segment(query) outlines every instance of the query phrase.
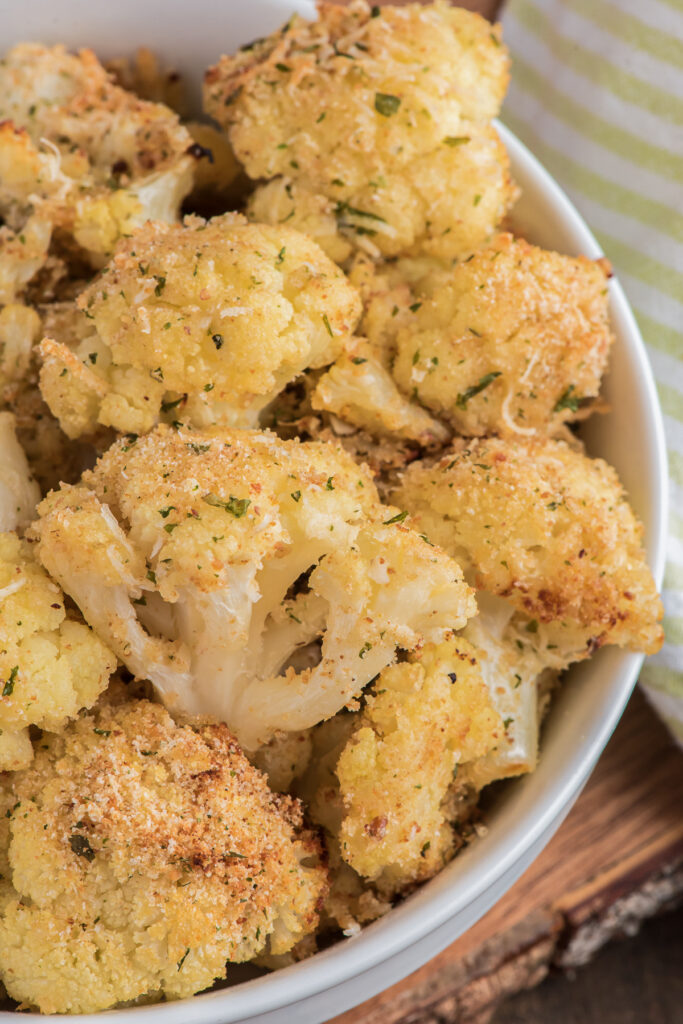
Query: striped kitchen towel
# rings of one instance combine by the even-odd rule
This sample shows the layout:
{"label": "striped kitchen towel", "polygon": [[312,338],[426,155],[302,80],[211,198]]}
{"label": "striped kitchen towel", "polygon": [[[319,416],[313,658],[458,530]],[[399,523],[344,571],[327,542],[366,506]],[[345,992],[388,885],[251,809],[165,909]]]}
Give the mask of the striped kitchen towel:
{"label": "striped kitchen towel", "polygon": [[683,743],[683,0],[552,0],[510,0],[503,12],[504,37],[513,57],[512,83],[502,117],[566,189],[594,231],[619,276],[634,309],[649,352],[664,413],[671,481],[670,537],[663,593],[666,643],[661,653],[647,660],[640,679],[654,703],[679,740]]}

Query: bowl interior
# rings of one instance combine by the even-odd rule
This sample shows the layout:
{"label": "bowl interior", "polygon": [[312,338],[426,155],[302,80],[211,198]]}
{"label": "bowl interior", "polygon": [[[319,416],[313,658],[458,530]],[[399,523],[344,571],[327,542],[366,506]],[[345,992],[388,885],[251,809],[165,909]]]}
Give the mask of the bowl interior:
{"label": "bowl interior", "polygon": [[[378,966],[452,920],[452,927],[441,945],[453,940],[483,912],[485,894],[510,873],[534,844],[546,841],[581,787],[619,718],[634,683],[642,660],[639,656],[607,648],[590,662],[571,671],[553,706],[543,733],[541,765],[535,774],[507,786],[488,816],[488,834],[463,851],[442,873],[381,920],[309,961],[229,989],[211,992],[188,1002],[114,1011],[118,1024],[158,1020],[162,1024],[184,1024],[188,1021],[222,1024],[253,1018],[349,981]],[[304,0],[252,0],[245,5],[215,4],[214,0],[196,0],[186,5],[168,4],[167,0],[121,0],[115,5],[94,4],[89,0],[66,0],[49,5],[39,0],[24,0],[3,12],[3,40],[5,48],[22,39],[91,47],[104,57],[129,53],[144,44],[185,74],[196,106],[203,69],[225,53],[277,27],[294,9],[309,15],[313,6]],[[661,582],[665,539],[666,465],[661,418],[645,349],[619,284],[611,282],[611,316],[617,338],[603,392],[612,408],[607,415],[594,417],[583,431],[590,453],[604,456],[616,467],[645,526],[645,545],[657,582]],[[515,228],[529,240],[568,254],[601,255],[599,246],[568,200],[523,146],[501,125],[500,130],[511,156],[513,175],[524,191],[514,214]],[[414,970],[433,950],[418,953],[403,973]],[[330,1002],[314,1018],[320,1021],[340,1008]],[[356,1002],[372,994],[366,987]],[[9,1013],[0,1013],[0,1020],[15,1019]],[[101,1016],[78,1019],[97,1021]]]}

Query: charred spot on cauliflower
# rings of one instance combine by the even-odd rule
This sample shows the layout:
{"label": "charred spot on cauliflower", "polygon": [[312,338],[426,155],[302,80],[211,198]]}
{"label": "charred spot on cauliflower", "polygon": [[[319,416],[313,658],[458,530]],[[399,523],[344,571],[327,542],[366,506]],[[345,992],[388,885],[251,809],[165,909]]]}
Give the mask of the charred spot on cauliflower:
{"label": "charred spot on cauliflower", "polygon": [[13,997],[46,1012],[89,1013],[145,996],[179,998],[193,994],[225,976],[227,963],[249,960],[262,950],[281,955],[316,926],[318,908],[326,892],[326,873],[319,863],[319,847],[312,833],[302,830],[302,810],[297,801],[271,793],[263,776],[249,764],[225,726],[209,724],[195,727],[177,725],[163,708],[143,700],[110,705],[83,717],[39,750],[32,766],[13,780],[14,809],[10,818],[9,860],[12,890],[5,890],[0,920],[0,975]]}
{"label": "charred spot on cauliflower", "polygon": [[259,413],[291,379],[308,367],[326,366],[336,358],[360,316],[360,299],[343,274],[312,241],[292,229],[250,224],[234,213],[207,221],[190,217],[180,226],[150,223],[120,244],[111,263],[78,299],[82,315],[82,335],[73,346],[47,338],[41,348],[44,363],[41,378],[42,392],[66,432],[73,437],[94,431],[99,423],[126,432],[145,433],[161,419],[204,427],[215,424],[255,426]]}
{"label": "charred spot on cauliflower", "polygon": [[459,442],[434,465],[413,464],[391,496],[396,503],[410,511],[416,524],[457,559],[473,587],[505,599],[516,612],[528,642],[542,652],[547,664],[559,668],[589,655],[603,644],[614,644],[654,654],[662,644],[661,605],[642,547],[642,527],[634,515],[615,471],[601,459],[592,459],[562,441],[534,439],[508,440],[494,438]]}
{"label": "charred spot on cauliflower", "polygon": [[4,532],[0,537],[0,770],[12,770],[26,766],[33,756],[28,727],[34,725],[52,731],[58,730],[81,709],[91,707],[105,687],[117,664],[114,655],[86,625],[67,615],[61,590],[36,561],[31,546],[12,533]]}
{"label": "charred spot on cauliflower", "polygon": [[294,17],[278,32],[218,62],[205,76],[205,108],[225,127],[235,153],[250,177],[269,181],[252,199],[251,212],[273,222],[287,219],[311,233],[334,259],[343,260],[359,247],[376,256],[424,250],[447,259],[470,252],[491,236],[516,194],[509,178],[507,155],[489,121],[497,114],[508,79],[508,59],[496,28],[475,14],[441,3],[381,8],[377,14],[363,1],[344,7],[323,2],[316,22]]}
{"label": "charred spot on cauliflower", "polygon": [[19,228],[33,207],[86,251],[97,266],[113,249],[118,238],[150,219],[176,221],[180,203],[191,187],[194,159],[187,151],[193,140],[174,113],[162,104],[147,102],[115,85],[90,49],[70,55],[63,46],[48,47],[25,42],[9,50],[0,67],[0,191],[0,210],[14,230]]}
{"label": "charred spot on cauliflower", "polygon": [[[34,530],[42,562],[81,608],[85,617],[137,677],[150,679],[168,706],[191,713],[210,714],[227,722],[247,749],[255,750],[275,732],[305,729],[332,715],[355,698],[377,673],[394,660],[397,648],[411,650],[463,626],[476,607],[457,564],[404,524],[406,514],[380,504],[369,474],[341,450],[326,444],[282,441],[267,432],[186,433],[162,426],[143,438],[124,439],[109,450],[79,485],[54,492],[41,504]],[[297,649],[322,637],[321,662],[298,672],[288,662]]]}

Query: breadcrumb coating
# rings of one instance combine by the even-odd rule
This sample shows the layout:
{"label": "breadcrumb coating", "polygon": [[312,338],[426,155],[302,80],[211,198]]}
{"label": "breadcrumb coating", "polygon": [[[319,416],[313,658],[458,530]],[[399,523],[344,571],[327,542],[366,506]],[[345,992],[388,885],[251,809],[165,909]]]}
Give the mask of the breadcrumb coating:
{"label": "breadcrumb coating", "polygon": [[546,653],[555,645],[559,666],[587,656],[604,644],[614,644],[649,653],[657,652],[662,642],[662,608],[642,546],[642,527],[632,510],[614,469],[602,460],[590,458],[562,441],[535,439],[492,439],[460,440],[434,465],[413,463],[390,499],[410,512],[417,527],[452,554],[463,567],[467,580],[477,589],[505,598],[524,619],[529,640]]}
{"label": "breadcrumb coating", "polygon": [[121,243],[108,267],[78,298],[83,323],[90,326],[72,346],[48,337],[42,344],[41,391],[70,438],[93,432],[100,424],[123,432],[146,433],[161,419],[202,427],[217,424],[253,427],[261,410],[304,369],[333,363],[360,317],[360,298],[341,272],[311,240],[289,228],[249,224],[238,214],[228,214],[207,221],[193,216],[176,226],[150,222]]}
{"label": "breadcrumb coating", "polygon": [[446,258],[466,254],[482,244],[493,232],[517,193],[509,178],[507,155],[489,121],[497,114],[508,80],[508,58],[497,29],[479,16],[441,2],[377,8],[358,0],[348,6],[320,3],[317,21],[308,22],[295,15],[280,31],[220,60],[205,76],[205,109],[225,127],[234,151],[252,179],[276,180],[252,199],[252,214],[272,222],[289,218],[310,232],[334,259],[345,259],[356,247],[385,257],[412,250],[432,252]]}
{"label": "breadcrumb coating", "polygon": [[146,996],[181,998],[205,988],[226,975],[226,963],[248,960],[262,950],[283,954],[314,927],[327,884],[314,835],[302,830],[302,809],[296,800],[271,793],[263,776],[247,762],[225,725],[178,726],[162,707],[143,700],[107,706],[81,718],[59,736],[49,738],[37,753],[33,766],[14,780],[9,849],[13,893],[5,898],[0,921],[0,974],[11,996],[45,1012],[89,1013]]}
{"label": "breadcrumb coating", "polygon": [[116,657],[87,626],[67,615],[61,590],[36,561],[32,547],[12,533],[0,533],[0,679],[2,683],[0,695],[0,771],[12,770],[27,766],[33,756],[28,727],[34,725],[53,731],[59,730],[83,708],[90,708],[104,689],[116,665]]}
{"label": "breadcrumb coating", "polygon": [[[267,742],[274,732],[303,730],[335,714],[396,656],[397,649],[412,650],[442,639],[475,612],[474,600],[457,564],[404,523],[405,513],[380,503],[369,473],[342,450],[326,443],[285,442],[266,431],[187,432],[162,426],[147,436],[118,441],[76,487],[63,487],[43,500],[33,529],[42,562],[76,602],[86,618],[136,676],[150,679],[168,706],[194,714],[209,714],[227,722],[247,749],[253,750]],[[323,644],[320,663],[297,672],[290,660],[297,650],[320,638]]]}
{"label": "breadcrumb coating", "polygon": [[46,47],[35,43],[22,43],[9,50],[0,66],[0,118],[4,123],[0,132],[0,209],[16,229],[32,206],[78,242],[97,263],[112,250],[118,238],[150,218],[176,221],[180,202],[191,188],[194,159],[188,151],[193,139],[171,110],[162,104],[148,102],[115,85],[90,49],[70,55],[63,46]]}
{"label": "breadcrumb coating", "polygon": [[360,874],[374,881],[380,890],[388,893],[433,876],[453,854],[453,833],[442,807],[459,765],[487,754],[503,737],[504,730],[481,677],[474,647],[459,637],[436,647],[429,645],[409,661],[389,667],[379,675],[356,730],[340,754],[336,767],[344,810],[339,835],[342,857]]}
{"label": "breadcrumb coating", "polygon": [[597,396],[613,338],[608,321],[607,276],[605,262],[550,253],[506,234],[442,277],[433,297],[414,304],[413,322],[398,329],[393,373],[401,389],[450,422],[462,436],[479,436],[491,433],[523,436],[551,432],[583,415],[582,406]]}

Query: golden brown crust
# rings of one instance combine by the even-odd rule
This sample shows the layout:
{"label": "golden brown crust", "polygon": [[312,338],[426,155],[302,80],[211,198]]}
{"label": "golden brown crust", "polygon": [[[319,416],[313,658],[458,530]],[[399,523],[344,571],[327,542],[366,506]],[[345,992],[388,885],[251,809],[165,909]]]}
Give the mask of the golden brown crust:
{"label": "golden brown crust", "polygon": [[205,74],[205,107],[225,127],[236,154],[251,178],[271,181],[251,202],[252,215],[274,223],[286,217],[310,232],[333,258],[342,260],[358,247],[376,256],[428,250],[447,258],[469,253],[491,235],[515,197],[506,154],[489,122],[498,110],[507,83],[508,60],[498,31],[478,16],[441,2],[375,9],[360,0],[346,7],[321,3],[318,20],[310,23],[295,16],[277,33],[221,60]]}
{"label": "golden brown crust", "polygon": [[533,623],[549,626],[546,635],[561,646],[569,643],[572,657],[586,656],[607,642],[654,654],[662,644],[661,605],[642,547],[642,527],[630,507],[615,471],[601,459],[591,459],[563,442],[552,440],[459,440],[435,465],[415,464],[408,469],[401,484],[391,495],[394,502],[410,510],[418,526],[459,560],[474,586],[505,598]]}
{"label": "golden brown crust", "polygon": [[[103,707],[81,720],[39,752],[32,768],[16,780],[9,852],[15,896],[5,907],[0,923],[3,980],[13,995],[47,1012],[89,1012],[154,991],[172,998],[191,994],[225,975],[225,962],[249,959],[269,942],[274,953],[283,953],[317,923],[317,909],[327,889],[323,868],[302,865],[319,860],[320,849],[312,833],[303,831],[299,802],[271,793],[263,776],[248,764],[225,725],[177,726],[162,708],[143,700]],[[46,935],[31,933],[44,926]]]}

